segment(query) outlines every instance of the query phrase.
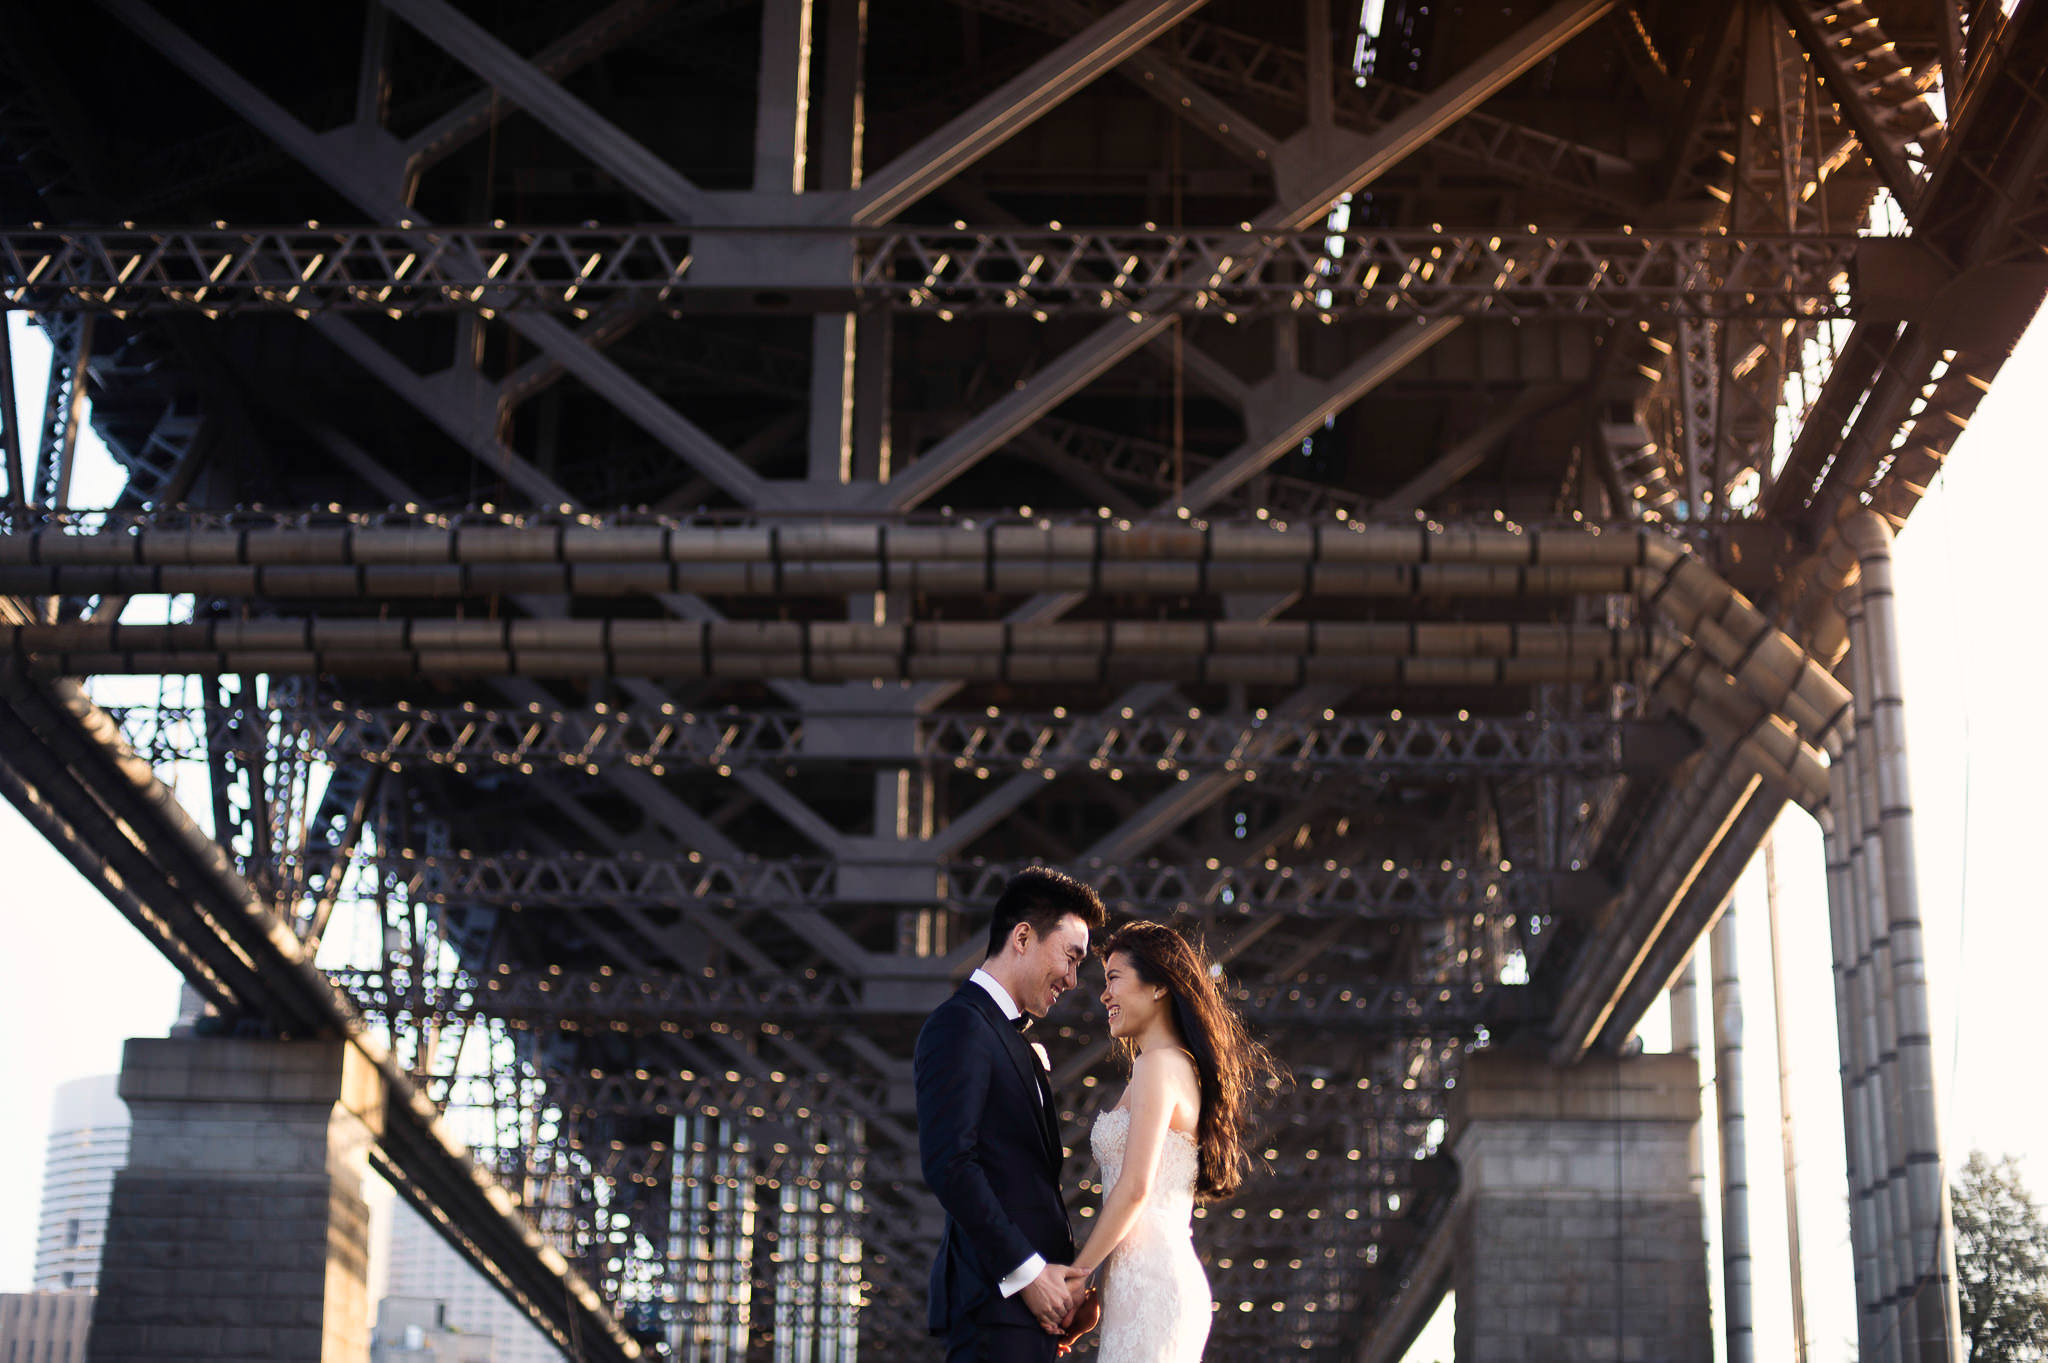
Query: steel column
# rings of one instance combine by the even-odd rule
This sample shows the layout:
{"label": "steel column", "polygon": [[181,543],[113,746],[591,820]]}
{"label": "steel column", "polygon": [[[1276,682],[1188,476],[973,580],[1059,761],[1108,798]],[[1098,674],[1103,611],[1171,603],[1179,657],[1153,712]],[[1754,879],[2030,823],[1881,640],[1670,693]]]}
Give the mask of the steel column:
{"label": "steel column", "polygon": [[1847,824],[1847,876],[1850,908],[1851,986],[1858,1059],[1857,1084],[1858,1120],[1864,1130],[1868,1157],[1858,1195],[1869,1215],[1873,1272],[1867,1297],[1872,1316],[1869,1357],[1893,1363],[1904,1360],[1899,1291],[1911,1273],[1903,1264],[1905,1228],[1896,1221],[1892,1186],[1900,1165],[1887,1062],[1895,1053],[1895,1018],[1883,1005],[1878,965],[1883,933],[1881,878],[1873,865],[1881,856],[1867,810],[1866,746],[1860,723],[1855,741],[1844,745],[1842,756],[1847,798],[1843,811]]}
{"label": "steel column", "polygon": [[1806,1363],[1808,1353],[1800,1211],[1797,1196],[1793,1098],[1793,1070],[1781,931],[1780,885],[1778,878],[1774,835],[1766,839],[1763,850],[1766,902],[1769,922],[1774,1010],[1774,1033],[1778,1077],[1783,1180],[1785,1188],[1788,1263],[1794,1363]]}
{"label": "steel column", "polygon": [[[1672,1053],[1690,1057],[1698,1067],[1700,1058],[1699,998],[1700,956],[1696,947],[1669,987],[1669,1015]],[[1688,1158],[1690,1182],[1695,1194],[1705,1200],[1703,1144],[1696,1124],[1689,1143]]]}
{"label": "steel column", "polygon": [[1905,1220],[1895,1230],[1908,1246],[1908,1275],[1901,1283],[1902,1327],[1910,1330],[1905,1355],[1915,1363],[1954,1363],[1961,1343],[1955,1286],[1953,1232],[1948,1213],[1947,1170],[1939,1126],[1921,918],[1918,897],[1900,679],[1900,645],[1893,604],[1890,527],[1878,515],[1867,512],[1849,523],[1845,533],[1858,554],[1857,615],[1851,616],[1851,660],[1857,657],[1859,749],[1868,749],[1860,767],[1867,788],[1866,815],[1874,812],[1881,882],[1890,1005],[1895,1010],[1896,1094],[1902,1145],[1897,1165],[1904,1198],[1894,1200]]}
{"label": "steel column", "polygon": [[12,315],[0,314],[0,442],[0,452],[4,452],[7,495],[7,503],[18,524],[20,513],[26,508],[31,496],[27,486],[21,434],[19,407],[12,342]]}
{"label": "steel column", "polygon": [[806,186],[812,60],[813,0],[765,0],[761,24],[761,48],[756,100],[754,189],[765,194],[801,194]]}
{"label": "steel column", "polygon": [[94,328],[88,316],[69,336],[70,350],[66,352],[62,335],[52,335],[52,348],[36,471],[31,500],[46,509],[59,510],[67,507],[79,433],[86,407]]}
{"label": "steel column", "polygon": [[1716,1104],[1718,1114],[1722,1212],[1721,1229],[1727,1363],[1752,1363],[1755,1353],[1747,1153],[1746,1106],[1744,1098],[1743,1021],[1735,913],[1732,901],[1724,908],[1711,934]]}

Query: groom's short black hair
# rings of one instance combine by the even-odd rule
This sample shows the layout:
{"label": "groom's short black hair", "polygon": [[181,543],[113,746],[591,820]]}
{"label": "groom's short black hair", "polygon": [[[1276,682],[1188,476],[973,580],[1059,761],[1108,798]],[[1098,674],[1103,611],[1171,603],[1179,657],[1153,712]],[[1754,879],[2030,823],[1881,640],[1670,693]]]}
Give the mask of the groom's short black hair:
{"label": "groom's short black hair", "polygon": [[1019,923],[1028,923],[1039,935],[1050,933],[1064,917],[1071,914],[1082,919],[1093,933],[1103,928],[1107,915],[1098,894],[1090,887],[1064,872],[1036,865],[1017,872],[1008,881],[995,903],[990,923],[987,955],[996,956]]}

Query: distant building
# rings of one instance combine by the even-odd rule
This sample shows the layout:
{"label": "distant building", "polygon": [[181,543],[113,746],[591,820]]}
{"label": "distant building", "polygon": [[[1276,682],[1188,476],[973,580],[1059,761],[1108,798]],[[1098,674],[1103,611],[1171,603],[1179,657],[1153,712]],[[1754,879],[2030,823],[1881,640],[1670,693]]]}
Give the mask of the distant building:
{"label": "distant building", "polygon": [[84,1363],[94,1293],[77,1289],[73,1291],[0,1294],[0,1363]]}
{"label": "distant building", "polygon": [[217,1020],[217,1012],[189,982],[181,982],[178,1011],[168,1034],[173,1037],[188,1037],[200,1034],[206,1023]]}
{"label": "distant building", "polygon": [[[386,1316],[386,1303],[408,1299],[442,1306],[445,1325],[468,1336],[488,1336],[494,1343],[493,1351],[481,1356],[498,1363],[562,1363],[563,1353],[403,1200],[394,1200],[390,1209],[383,1302],[379,1306],[379,1331]],[[392,1354],[387,1357],[409,1363],[421,1358],[470,1357],[466,1355]]]}
{"label": "distant building", "polygon": [[[376,1324],[372,1334],[370,1363],[497,1363],[491,1335],[471,1333],[452,1327],[447,1318],[447,1303],[435,1300],[387,1295],[379,1304]],[[0,1363],[8,1363],[1,1354]]]}
{"label": "distant building", "polygon": [[88,1291],[96,1287],[114,1174],[127,1162],[130,1115],[117,1093],[117,1076],[105,1075],[71,1081],[57,1088],[46,1157],[33,1284],[38,1292]]}

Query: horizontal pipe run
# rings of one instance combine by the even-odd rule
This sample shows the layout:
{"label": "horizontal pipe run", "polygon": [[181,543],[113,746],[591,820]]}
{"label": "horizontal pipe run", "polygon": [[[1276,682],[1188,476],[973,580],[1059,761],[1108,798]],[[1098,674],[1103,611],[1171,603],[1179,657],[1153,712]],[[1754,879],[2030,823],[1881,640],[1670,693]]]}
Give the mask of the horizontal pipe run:
{"label": "horizontal pipe run", "polygon": [[35,656],[61,651],[181,653],[191,651],[311,651],[372,654],[393,651],[694,655],[709,669],[722,656],[1012,655],[1018,657],[1083,655],[1183,656],[1418,657],[1634,660],[1651,646],[1647,630],[1549,622],[1162,621],[922,622],[888,625],[833,621],[693,621],[638,619],[395,619],[258,618],[141,626],[95,621],[0,626],[0,647]]}
{"label": "horizontal pipe run", "polygon": [[1663,573],[1686,552],[1659,534],[1643,530],[1535,529],[1435,525],[1418,521],[1283,525],[1268,522],[1166,523],[946,523],[808,520],[726,526],[549,522],[529,525],[446,525],[431,521],[363,526],[168,526],[146,523],[88,534],[50,527],[0,534],[0,567],[67,565],[438,566],[452,564],[718,564],[788,569],[814,563],[880,563],[896,573],[920,562],[962,567],[1004,562],[1271,563],[1346,565],[1434,563],[1546,566],[1656,567]]}
{"label": "horizontal pipe run", "polygon": [[1632,664],[1602,659],[1279,657],[1138,654],[1039,658],[979,655],[818,655],[808,660],[789,654],[732,655],[709,664],[695,654],[647,652],[535,652],[392,650],[380,652],[254,651],[227,650],[174,653],[59,651],[37,654],[36,666],[57,675],[225,675],[251,672],[306,675],[575,678],[638,677],[685,680],[933,681],[1098,684],[1151,679],[1185,684],[1451,686],[1521,686],[1545,684],[1605,684],[1637,680]]}
{"label": "horizontal pipe run", "polygon": [[1359,597],[1506,597],[1635,594],[1641,574],[1636,568],[1604,565],[1376,564],[1100,560],[1096,561],[1006,561],[984,564],[921,561],[897,566],[870,561],[778,563],[552,563],[121,565],[51,563],[0,567],[0,594],[21,596],[192,595],[214,598],[362,598],[453,599],[520,594],[610,597],[672,593],[796,596],[901,591],[929,596],[1077,592],[1128,595],[1205,595],[1219,593],[1275,593]]}
{"label": "horizontal pipe run", "polygon": [[[171,593],[222,596],[421,598],[540,593],[604,596],[671,593],[833,595],[890,590],[953,594],[1282,592],[1348,596],[1635,595],[1675,627],[1763,710],[1715,725],[1717,738],[1752,730],[1770,778],[1809,808],[1818,802],[1818,747],[1833,741],[1848,704],[1847,689],[1704,562],[1661,533],[1640,529],[1444,526],[1427,522],[1227,523],[795,521],[733,525],[590,523],[581,519],[525,525],[414,523],[328,526],[133,525],[87,535],[46,528],[0,535],[0,590],[35,595]],[[1053,643],[1011,635],[1008,630],[1077,628],[1059,623],[917,626],[956,631],[957,645],[820,635],[797,642],[698,641],[631,633],[666,626],[618,621],[630,644],[591,634],[482,641],[488,659],[431,634],[369,644],[360,635],[321,640],[283,621],[262,623],[285,631],[235,643],[237,665],[344,672],[389,668],[355,653],[412,646],[428,670],[496,673],[519,667],[552,675],[624,674],[942,680],[1093,681],[1081,664],[1037,655],[1119,652],[1119,645]],[[1205,669],[1158,659],[1136,665],[1166,679],[1258,682],[1603,680],[1623,674],[1576,667],[1581,655],[1628,656],[1592,637],[1548,645],[1535,633],[1499,640],[1481,631],[1443,648],[1399,640],[1338,644],[1261,636],[1249,651],[1283,656]],[[1563,670],[1332,672],[1299,660],[1354,648],[1389,656],[1566,657]],[[41,640],[16,647],[65,652],[59,670],[162,671],[161,653],[211,645],[156,645],[126,636],[78,643]],[[1151,635],[1137,651],[1194,657],[1237,651],[1209,636],[1198,644]],[[916,656],[952,652],[1010,655],[937,665]],[[402,622],[336,622],[311,629],[403,629]],[[597,632],[606,625],[544,621],[546,627]],[[1770,731],[1775,715],[1790,725],[1797,746]],[[731,655],[800,653],[743,664]],[[1229,625],[1152,626],[1218,632]]]}

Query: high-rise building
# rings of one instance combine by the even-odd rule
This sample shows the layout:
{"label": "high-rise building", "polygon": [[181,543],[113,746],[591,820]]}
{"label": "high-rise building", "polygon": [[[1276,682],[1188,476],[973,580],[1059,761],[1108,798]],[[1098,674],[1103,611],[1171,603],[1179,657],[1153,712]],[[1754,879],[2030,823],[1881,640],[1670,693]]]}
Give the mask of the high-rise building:
{"label": "high-rise building", "polygon": [[117,1076],[105,1075],[74,1080],[57,1088],[45,1163],[33,1286],[42,1293],[96,1288],[114,1174],[126,1163],[129,1139],[129,1115],[117,1092]]}
{"label": "high-rise building", "polygon": [[[372,1339],[370,1363],[497,1363],[498,1358],[491,1335],[466,1332],[449,1322],[446,1302],[388,1295],[380,1301]],[[7,1363],[1,1354],[0,1363]]]}
{"label": "high-rise building", "polygon": [[37,1292],[22,1294],[0,1294],[0,1363],[83,1363],[94,1293],[86,1291]]}
{"label": "high-rise building", "polygon": [[440,1305],[439,1323],[465,1335],[492,1337],[492,1363],[562,1363],[563,1355],[535,1326],[407,1204],[394,1198],[385,1219],[388,1230],[380,1324],[385,1317],[385,1304],[398,1299],[420,1299]]}

